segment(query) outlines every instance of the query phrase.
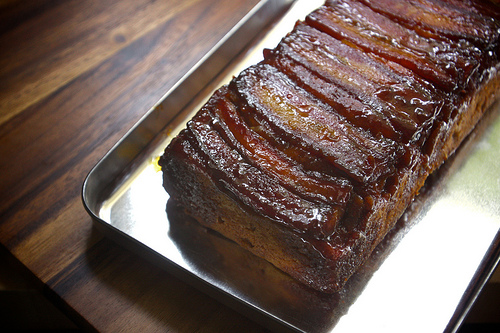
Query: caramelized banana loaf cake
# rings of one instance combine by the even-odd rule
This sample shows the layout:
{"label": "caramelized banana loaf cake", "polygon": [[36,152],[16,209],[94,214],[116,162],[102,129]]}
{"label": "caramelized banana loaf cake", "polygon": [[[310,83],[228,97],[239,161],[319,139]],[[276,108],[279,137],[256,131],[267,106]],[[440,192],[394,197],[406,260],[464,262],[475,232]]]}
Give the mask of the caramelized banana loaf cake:
{"label": "caramelized banana loaf cake", "polygon": [[164,174],[164,186],[172,198],[203,225],[217,231],[312,288],[326,292],[338,291],[394,225],[414,198],[430,173],[439,167],[469,133],[498,95],[500,80],[497,73],[499,60],[500,10],[494,2],[474,0],[331,0],[301,20],[274,50],[264,50],[264,60],[248,68],[217,91],[166,149],[159,162]]}

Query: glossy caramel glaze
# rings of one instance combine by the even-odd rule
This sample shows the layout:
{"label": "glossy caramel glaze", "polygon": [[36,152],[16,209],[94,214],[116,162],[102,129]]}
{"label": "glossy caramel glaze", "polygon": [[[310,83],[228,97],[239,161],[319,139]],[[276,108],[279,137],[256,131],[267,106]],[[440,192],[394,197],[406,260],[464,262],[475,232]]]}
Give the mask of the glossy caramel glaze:
{"label": "glossy caramel glaze", "polygon": [[[438,167],[472,128],[495,93],[483,88],[487,103],[478,103],[473,97],[496,74],[499,52],[500,10],[490,3],[470,0],[465,4],[456,0],[440,1],[429,0],[401,1],[338,0],[330,1],[309,15],[272,50],[265,50],[263,61],[245,70],[217,92],[166,150],[160,162],[165,172],[165,186],[172,196],[189,206],[199,205],[182,183],[175,161],[182,161],[196,169],[195,173],[231,200],[217,199],[225,206],[240,205],[249,215],[250,225],[245,232],[252,233],[263,223],[278,223],[272,234],[295,233],[298,241],[286,240],[292,250],[314,258],[317,250],[321,259],[296,259],[304,266],[318,265],[332,276],[314,278],[318,268],[305,268],[265,254],[265,242],[256,237],[239,243],[316,289],[330,291],[337,290],[348,276],[358,267],[397,220],[423,184],[428,174]],[[213,218],[209,225],[238,242],[238,235],[227,231],[220,218]],[[282,241],[275,240],[269,248],[277,247]],[[217,217],[217,204],[211,209]],[[203,205],[212,206],[203,198]]]}

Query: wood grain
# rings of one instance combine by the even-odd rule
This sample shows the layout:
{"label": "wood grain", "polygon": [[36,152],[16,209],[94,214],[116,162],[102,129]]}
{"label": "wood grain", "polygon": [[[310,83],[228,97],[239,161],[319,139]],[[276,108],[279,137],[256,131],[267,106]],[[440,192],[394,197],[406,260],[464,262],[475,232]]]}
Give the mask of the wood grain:
{"label": "wood grain", "polygon": [[92,221],[84,209],[80,197],[83,180],[93,166],[129,128],[256,4],[256,0],[233,1],[229,0],[97,1],[72,0],[68,1],[21,1],[9,0],[0,3],[0,242],[44,284],[47,296],[64,309],[85,329],[102,331],[231,332],[244,326],[248,331],[264,331],[260,326],[194,289],[162,270],[105,238],[93,228]]}

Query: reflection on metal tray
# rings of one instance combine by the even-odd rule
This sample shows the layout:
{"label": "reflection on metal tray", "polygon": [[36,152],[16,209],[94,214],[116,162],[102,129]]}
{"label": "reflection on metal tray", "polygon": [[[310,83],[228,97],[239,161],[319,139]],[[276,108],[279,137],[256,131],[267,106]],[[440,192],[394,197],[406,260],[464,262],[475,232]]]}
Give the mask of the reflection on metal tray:
{"label": "reflection on metal tray", "polygon": [[[498,260],[500,251],[500,167],[497,162],[500,155],[500,107],[496,105],[452,158],[429,180],[424,189],[395,227],[378,247],[368,261],[349,281],[340,293],[327,295],[312,291],[230,241],[194,223],[169,201],[167,193],[162,189],[162,175],[155,162],[169,141],[208,97],[215,88],[228,81],[232,74],[258,61],[263,47],[273,47],[292,28],[293,24],[322,3],[322,1],[297,1],[273,29],[259,36],[260,29],[289,5],[289,1],[263,1],[237,26],[175,87],[91,170],[83,186],[83,203],[98,227],[115,240],[136,251],[205,292],[272,329],[308,332],[430,332],[455,331]],[[261,37],[232,62],[226,50],[240,50],[246,47],[242,41],[256,35]],[[207,75],[206,68],[217,69]]]}

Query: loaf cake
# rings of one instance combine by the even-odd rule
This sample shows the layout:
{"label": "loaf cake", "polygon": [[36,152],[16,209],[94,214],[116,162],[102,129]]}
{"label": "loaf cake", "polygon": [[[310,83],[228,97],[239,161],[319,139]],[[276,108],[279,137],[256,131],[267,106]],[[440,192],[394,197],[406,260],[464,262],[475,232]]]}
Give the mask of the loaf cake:
{"label": "loaf cake", "polygon": [[497,73],[499,56],[500,9],[494,2],[474,0],[330,0],[297,23],[273,50],[264,50],[264,60],[243,71],[218,90],[170,143],[159,161],[163,174],[163,184],[170,197],[201,224],[220,233],[313,289],[328,293],[337,292],[368,257],[413,200],[427,179],[457,148],[498,96],[500,77]]}

